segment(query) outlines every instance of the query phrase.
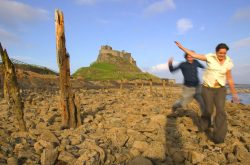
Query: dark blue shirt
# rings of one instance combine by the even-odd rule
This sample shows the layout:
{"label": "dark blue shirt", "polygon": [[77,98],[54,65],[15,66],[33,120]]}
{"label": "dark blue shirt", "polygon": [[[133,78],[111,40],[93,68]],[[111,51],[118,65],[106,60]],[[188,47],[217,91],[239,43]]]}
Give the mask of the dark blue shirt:
{"label": "dark blue shirt", "polygon": [[187,62],[183,62],[176,67],[173,67],[173,65],[169,65],[169,69],[171,73],[180,69],[181,69],[182,73],[184,77],[184,85],[190,87],[195,87],[199,85],[198,71],[198,67],[200,68],[204,68],[204,67],[201,63],[194,59],[192,63]]}

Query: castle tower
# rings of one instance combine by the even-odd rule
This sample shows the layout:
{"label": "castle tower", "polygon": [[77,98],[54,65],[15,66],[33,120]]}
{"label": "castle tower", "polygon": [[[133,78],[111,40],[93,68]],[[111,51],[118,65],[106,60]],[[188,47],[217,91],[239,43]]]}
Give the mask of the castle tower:
{"label": "castle tower", "polygon": [[136,65],[136,61],[132,58],[131,53],[129,53],[124,50],[120,51],[116,50],[113,50],[111,46],[107,45],[103,45],[99,51],[99,55],[97,61],[100,62],[105,61],[112,62],[112,56],[115,57],[119,57],[124,59],[130,63],[131,64]]}

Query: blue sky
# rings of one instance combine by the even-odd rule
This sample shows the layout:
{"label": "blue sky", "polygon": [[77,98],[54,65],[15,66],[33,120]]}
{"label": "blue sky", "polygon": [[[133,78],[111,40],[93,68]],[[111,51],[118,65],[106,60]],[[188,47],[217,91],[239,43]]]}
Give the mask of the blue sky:
{"label": "blue sky", "polygon": [[64,12],[65,21],[66,41],[67,49],[71,56],[71,74],[79,68],[83,66],[87,66],[96,60],[101,45],[110,45],[117,50],[124,50],[131,52],[139,67],[144,70],[162,77],[175,78],[179,82],[183,81],[180,73],[172,74],[168,71],[167,61],[170,57],[174,57],[175,64],[183,60],[183,54],[174,44],[175,40],[179,41],[188,48],[202,54],[213,52],[217,44],[221,42],[227,43],[230,48],[228,54],[234,61],[233,75],[236,83],[250,83],[250,0],[212,0],[208,1],[192,0],[86,0],[37,0],[33,1],[27,0],[0,0],[0,42],[8,50],[9,56],[23,61],[48,67],[57,70],[55,43],[55,31],[54,12],[57,7]]}

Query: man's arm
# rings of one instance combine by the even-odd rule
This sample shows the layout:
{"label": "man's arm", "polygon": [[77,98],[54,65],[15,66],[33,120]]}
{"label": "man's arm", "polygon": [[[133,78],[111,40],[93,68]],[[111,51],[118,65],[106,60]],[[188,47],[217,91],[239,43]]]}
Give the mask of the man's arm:
{"label": "man's arm", "polygon": [[239,103],[240,102],[239,98],[237,94],[237,91],[235,89],[234,82],[232,77],[231,70],[227,70],[226,75],[226,76],[230,90],[233,97],[233,101],[236,103]]}
{"label": "man's arm", "polygon": [[198,66],[199,68],[203,68],[204,70],[205,66],[198,61],[197,60]]}
{"label": "man's arm", "polygon": [[194,58],[204,61],[208,60],[207,59],[206,56],[200,54],[194,53],[196,52],[191,51],[188,49],[182,46],[179,42],[175,41],[175,43],[181,50],[190,55]]}
{"label": "man's arm", "polygon": [[173,63],[172,65],[173,61],[173,58],[170,58],[168,61],[169,69],[171,73],[179,69],[180,69],[180,65],[176,66],[178,67],[173,67]]}

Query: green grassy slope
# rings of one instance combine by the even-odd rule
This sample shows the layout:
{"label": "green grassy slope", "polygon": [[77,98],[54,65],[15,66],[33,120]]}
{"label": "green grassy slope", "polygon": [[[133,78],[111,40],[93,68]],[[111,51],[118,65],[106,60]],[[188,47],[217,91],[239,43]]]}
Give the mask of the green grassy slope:
{"label": "green grassy slope", "polygon": [[125,63],[119,63],[113,64],[115,63],[101,62],[96,62],[87,67],[83,67],[77,70],[73,75],[73,77],[81,77],[87,80],[118,80],[125,79],[129,80],[140,79],[157,79],[159,78],[155,76],[148,73],[141,72],[140,69],[133,65]]}

